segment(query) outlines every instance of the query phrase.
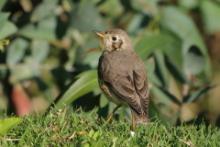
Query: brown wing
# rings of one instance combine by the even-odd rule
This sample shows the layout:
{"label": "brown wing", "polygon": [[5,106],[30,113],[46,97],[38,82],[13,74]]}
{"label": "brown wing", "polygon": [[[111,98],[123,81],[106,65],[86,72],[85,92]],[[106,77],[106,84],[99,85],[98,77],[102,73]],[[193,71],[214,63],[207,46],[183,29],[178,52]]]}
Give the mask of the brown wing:
{"label": "brown wing", "polygon": [[140,60],[139,59],[139,64],[136,64],[136,65],[133,72],[133,78],[136,91],[136,92],[139,96],[141,103],[142,108],[146,114],[148,113],[147,110],[148,110],[149,98],[149,92],[147,78],[145,70],[144,63]]}
{"label": "brown wing", "polygon": [[122,75],[120,77],[116,82],[109,84],[112,86],[109,86],[114,92],[117,96],[124,100],[129,106],[139,114],[144,114],[142,113],[148,114],[147,110],[148,110],[149,99],[148,94],[149,96],[147,80],[144,63],[138,58],[136,61],[138,61],[137,62],[133,68],[132,72],[133,73],[126,76],[126,77]]}
{"label": "brown wing", "polygon": [[[105,85],[108,87],[108,91],[114,95],[119,99],[125,103],[127,103],[136,113],[141,114],[146,113],[148,101],[147,103],[147,84],[146,79],[145,68],[143,63],[137,56],[133,56],[134,54],[127,55],[127,53],[125,53],[127,58],[120,58],[124,55],[121,54],[119,58],[119,53],[118,53],[113,56],[109,57],[105,56],[105,58],[103,61],[103,57],[100,58],[99,63],[98,71],[99,77],[99,81],[100,85]],[[130,58],[128,57],[135,59],[133,60],[126,60]]]}
{"label": "brown wing", "polygon": [[120,77],[120,79],[116,79],[118,80],[112,83],[106,82],[105,83],[114,94],[116,96],[123,101],[123,102],[128,104],[136,113],[140,114],[144,113],[143,112],[141,105],[141,102],[137,93],[136,92],[134,85],[134,83],[131,76],[123,77],[123,75],[118,77]]}

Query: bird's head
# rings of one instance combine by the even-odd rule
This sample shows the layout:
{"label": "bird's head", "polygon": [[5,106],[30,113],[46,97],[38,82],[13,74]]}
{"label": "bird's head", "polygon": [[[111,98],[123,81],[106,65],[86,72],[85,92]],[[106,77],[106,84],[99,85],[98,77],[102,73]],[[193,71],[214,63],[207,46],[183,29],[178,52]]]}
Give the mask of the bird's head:
{"label": "bird's head", "polygon": [[121,50],[130,50],[132,49],[132,45],[128,35],[126,32],[120,29],[112,29],[105,31],[95,32],[98,37],[99,37],[100,41],[101,48],[105,51],[109,51],[109,52]]}

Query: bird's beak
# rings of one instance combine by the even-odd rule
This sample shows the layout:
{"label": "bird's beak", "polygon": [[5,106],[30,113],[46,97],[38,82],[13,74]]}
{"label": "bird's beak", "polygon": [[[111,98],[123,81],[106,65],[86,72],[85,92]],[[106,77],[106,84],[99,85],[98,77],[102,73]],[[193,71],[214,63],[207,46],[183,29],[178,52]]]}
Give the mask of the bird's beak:
{"label": "bird's beak", "polygon": [[101,31],[94,31],[94,32],[98,37],[100,42],[100,46],[101,48],[99,49],[102,49],[104,45],[103,40],[104,42],[104,38],[105,36],[104,35],[105,33]]}
{"label": "bird's beak", "polygon": [[95,33],[99,38],[103,39],[104,37],[104,32],[99,31],[95,31]]}

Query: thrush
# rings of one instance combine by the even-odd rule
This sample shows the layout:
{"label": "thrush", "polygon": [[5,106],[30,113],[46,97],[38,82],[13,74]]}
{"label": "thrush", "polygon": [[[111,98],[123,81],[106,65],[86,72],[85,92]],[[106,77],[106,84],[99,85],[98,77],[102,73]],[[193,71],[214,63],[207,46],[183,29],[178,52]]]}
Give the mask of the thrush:
{"label": "thrush", "polygon": [[147,77],[144,63],[136,53],[133,49],[131,41],[127,33],[120,29],[112,29],[106,31],[100,32],[96,32],[96,33],[100,40],[100,44],[103,52],[99,59],[98,70],[98,77],[99,85],[101,89],[109,100],[113,102],[118,105],[114,111],[118,108],[123,105],[127,105],[131,110],[132,120],[132,124],[131,126],[133,130],[137,124],[141,124],[149,122],[148,115],[149,93],[148,86]]}

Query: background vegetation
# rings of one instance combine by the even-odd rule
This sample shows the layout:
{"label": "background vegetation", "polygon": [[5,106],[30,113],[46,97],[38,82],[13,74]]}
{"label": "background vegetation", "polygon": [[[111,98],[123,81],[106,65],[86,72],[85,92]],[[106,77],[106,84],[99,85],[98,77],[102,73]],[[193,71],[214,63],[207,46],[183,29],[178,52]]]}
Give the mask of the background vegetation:
{"label": "background vegetation", "polygon": [[[95,108],[99,116],[105,117],[116,106],[110,102],[103,96],[98,88],[96,70],[98,59],[101,53],[98,48],[98,40],[91,30],[103,30],[118,27],[127,31],[131,37],[136,51],[139,54],[146,64],[152,100],[151,99],[150,112],[152,120],[157,119],[163,123],[177,125],[182,122],[189,122],[201,123],[203,119],[208,124],[215,124],[219,126],[220,121],[219,117],[220,111],[219,102],[220,90],[219,86],[220,78],[219,74],[220,44],[220,0],[0,0],[0,41],[0,117],[4,118],[11,114],[16,114],[21,116],[33,113],[45,113],[49,106],[53,105],[57,108],[61,108],[69,106],[75,110],[80,106],[86,113]],[[115,117],[118,118],[128,116],[129,111],[126,109],[120,109]],[[8,122],[20,122],[15,118],[11,118]]]}

